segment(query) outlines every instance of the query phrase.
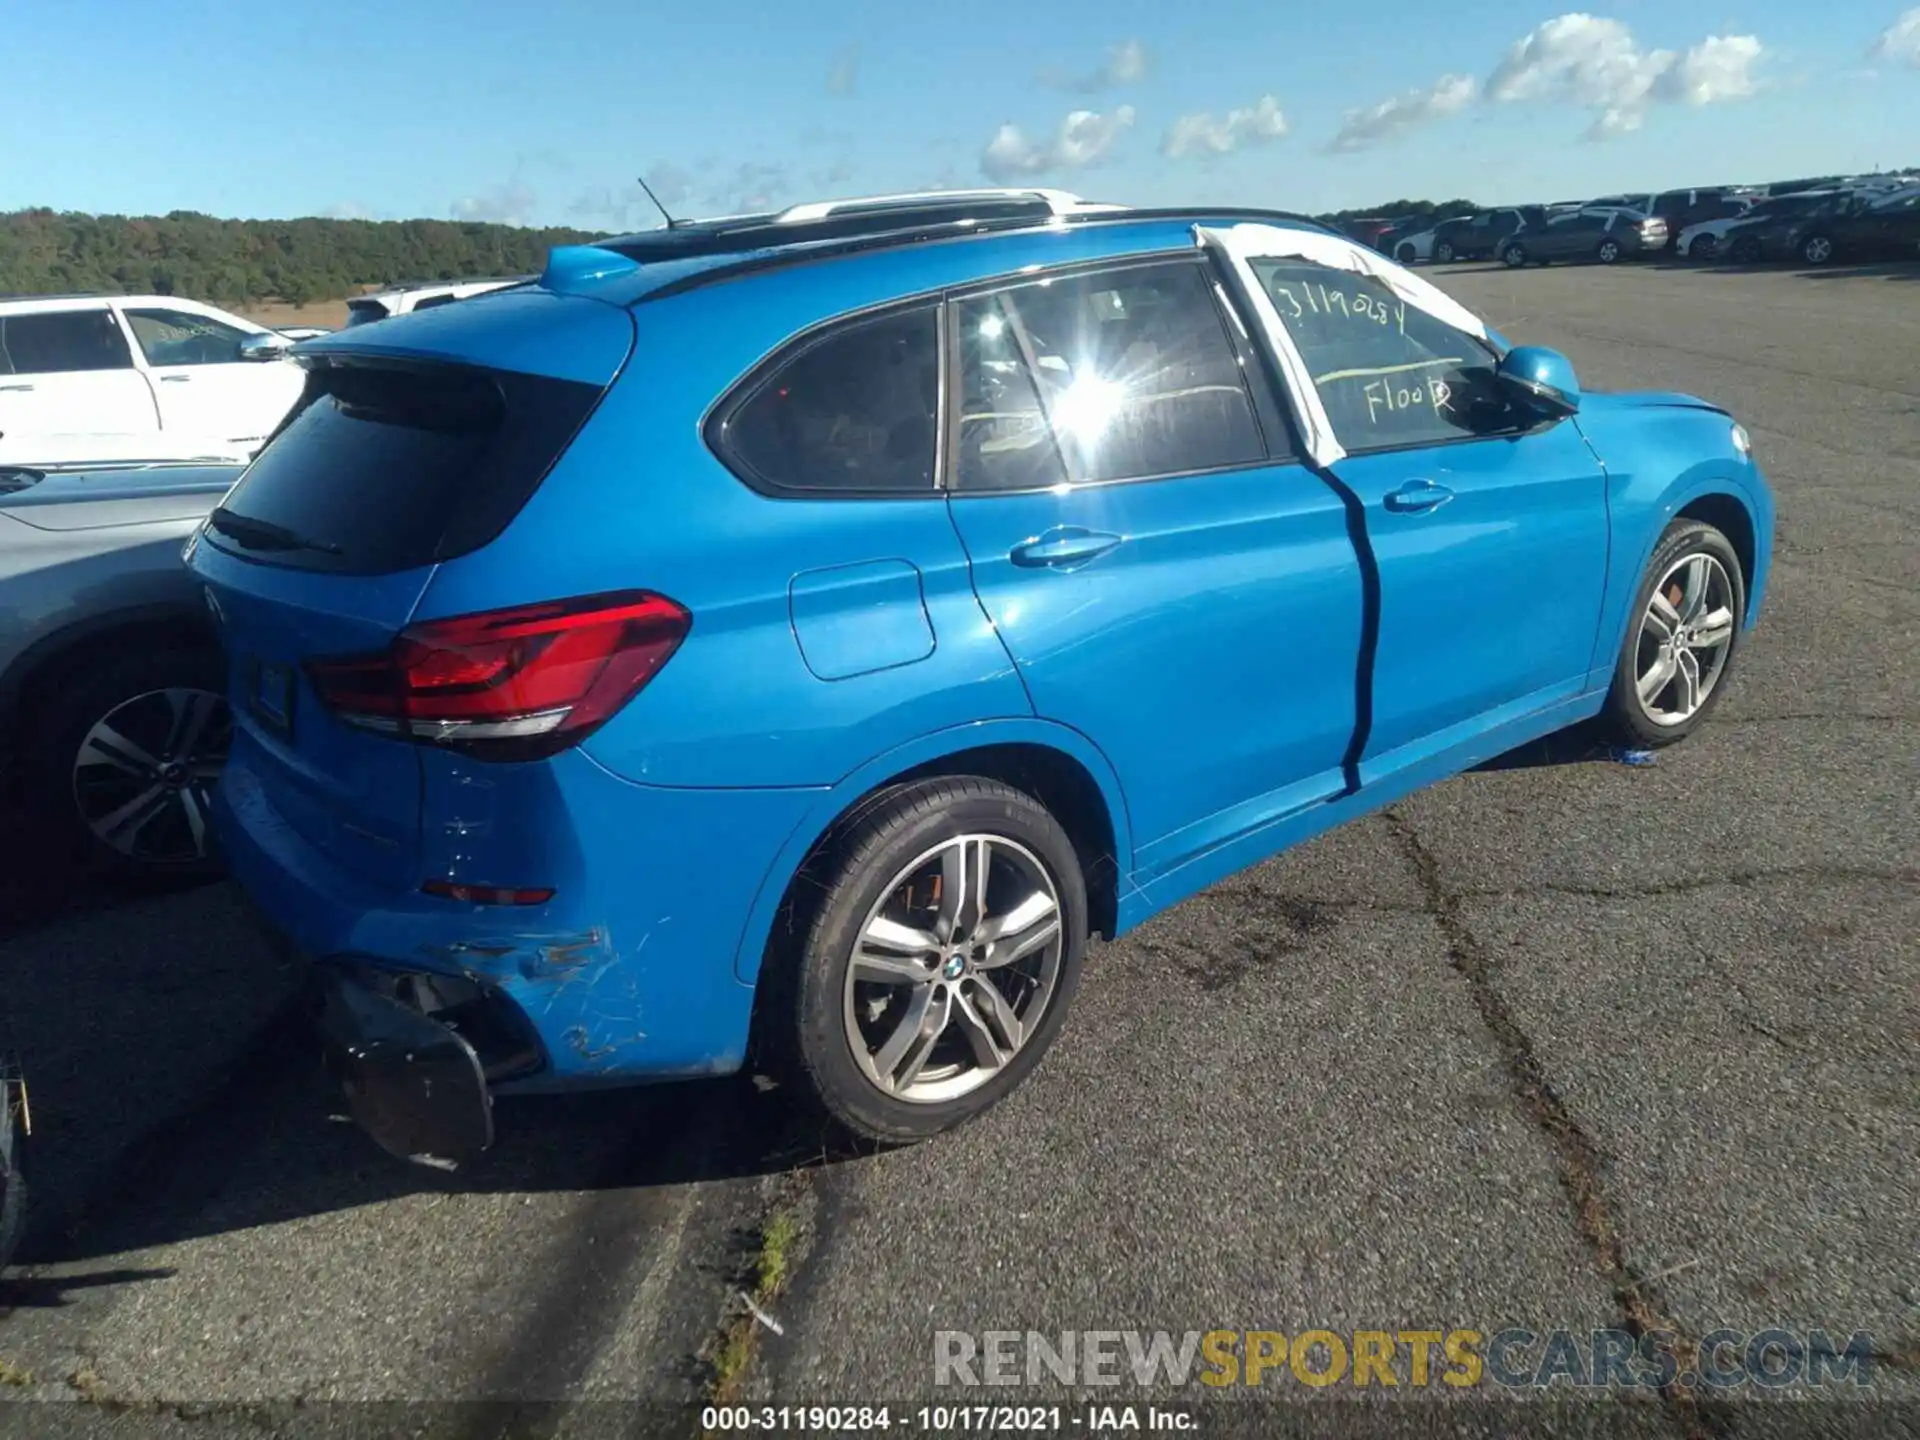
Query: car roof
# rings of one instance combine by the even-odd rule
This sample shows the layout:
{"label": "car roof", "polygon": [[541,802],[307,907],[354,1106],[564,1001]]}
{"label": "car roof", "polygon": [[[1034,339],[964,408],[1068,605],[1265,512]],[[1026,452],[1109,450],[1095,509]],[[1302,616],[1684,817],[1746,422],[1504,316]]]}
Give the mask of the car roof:
{"label": "car roof", "polygon": [[888,214],[867,210],[854,225],[841,215],[788,223],[759,216],[725,223],[690,240],[668,238],[695,228],[683,225],[554,251],[538,285],[555,293],[582,294],[615,305],[635,305],[752,273],[859,255],[959,246],[981,257],[1018,248],[1035,237],[1071,232],[1085,236],[1085,259],[1190,245],[1194,225],[1254,222],[1329,234],[1339,233],[1313,218],[1287,211],[1234,207],[1128,208],[1108,205],[984,207],[977,202],[967,205],[917,203]]}

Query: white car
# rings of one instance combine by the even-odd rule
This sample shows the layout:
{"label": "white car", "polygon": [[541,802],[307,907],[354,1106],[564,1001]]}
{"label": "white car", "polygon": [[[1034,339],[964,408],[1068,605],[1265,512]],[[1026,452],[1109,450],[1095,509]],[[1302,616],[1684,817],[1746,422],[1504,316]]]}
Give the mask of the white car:
{"label": "white car", "polygon": [[276,331],[203,303],[167,296],[55,296],[0,300],[0,462],[22,463],[50,437],[143,437],[142,452],[154,447],[197,454],[252,453],[303,393],[304,372],[287,357],[294,342]]}
{"label": "white car", "polygon": [[1397,237],[1392,243],[1391,252],[1394,259],[1403,265],[1430,262],[1437,228],[1437,224],[1416,233]]}
{"label": "white car", "polygon": [[429,282],[396,286],[349,300],[346,326],[351,327],[447,303],[534,280],[536,276],[524,275],[515,277],[478,279],[458,282]]}

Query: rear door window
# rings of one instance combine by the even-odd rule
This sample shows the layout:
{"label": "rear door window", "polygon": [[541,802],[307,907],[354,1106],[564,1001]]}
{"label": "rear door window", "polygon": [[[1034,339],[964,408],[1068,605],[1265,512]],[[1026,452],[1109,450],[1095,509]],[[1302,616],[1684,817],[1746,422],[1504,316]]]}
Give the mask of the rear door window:
{"label": "rear door window", "polygon": [[939,374],[938,308],[931,302],[844,324],[802,342],[794,353],[777,358],[749,383],[745,392],[722,408],[708,436],[734,473],[758,489],[779,493],[835,495],[932,494],[938,444]]}
{"label": "rear door window", "polygon": [[315,367],[300,405],[258,456],[209,523],[210,541],[266,563],[355,574],[389,573],[456,557],[489,542],[517,514],[590,412],[601,388],[572,381],[448,364],[408,365],[340,361]]}
{"label": "rear door window", "polygon": [[956,489],[1001,491],[1186,474],[1268,462],[1268,447],[1240,364],[1203,265],[1181,261],[1045,279],[963,299],[955,307],[960,362]]}
{"label": "rear door window", "polygon": [[240,360],[239,347],[247,332],[209,317],[180,310],[156,308],[126,309],[124,314],[150,366],[160,367],[228,363]]}
{"label": "rear door window", "polygon": [[132,356],[123,333],[105,306],[97,309],[68,310],[0,316],[0,371],[17,374],[67,373],[132,368]]}

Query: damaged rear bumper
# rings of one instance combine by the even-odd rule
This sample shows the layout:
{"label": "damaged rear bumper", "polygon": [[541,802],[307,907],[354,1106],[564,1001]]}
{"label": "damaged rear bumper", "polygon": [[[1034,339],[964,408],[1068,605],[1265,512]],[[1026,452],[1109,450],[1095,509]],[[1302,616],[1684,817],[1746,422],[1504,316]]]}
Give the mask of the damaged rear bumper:
{"label": "damaged rear bumper", "polygon": [[400,1158],[449,1167],[474,1158],[493,1143],[492,1100],[482,1062],[473,1045],[455,1028],[375,988],[347,967],[329,964],[322,969],[322,1001],[319,1020],[326,1065],[344,1089],[353,1118],[383,1149]]}

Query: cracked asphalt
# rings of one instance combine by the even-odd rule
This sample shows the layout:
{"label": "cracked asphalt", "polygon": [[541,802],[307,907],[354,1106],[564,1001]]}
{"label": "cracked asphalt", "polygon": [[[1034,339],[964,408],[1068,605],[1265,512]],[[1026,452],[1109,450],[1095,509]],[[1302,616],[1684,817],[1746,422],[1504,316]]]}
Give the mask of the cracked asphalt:
{"label": "cracked asphalt", "polygon": [[[1446,1406],[1429,1390],[1416,1413],[1461,1434],[1594,1423],[1634,1434],[1736,1436],[1920,1431],[1920,745],[1920,271],[1866,268],[1829,273],[1452,267],[1432,276],[1509,335],[1564,349],[1590,385],[1689,390],[1728,404],[1750,429],[1781,504],[1772,593],[1712,724],[1649,768],[1620,766],[1575,743],[1537,745],[1227,881],[1091,957],[1070,1024],[1046,1064],[994,1113],[938,1143],[878,1156],[829,1156],[744,1081],[505,1105],[496,1152],[457,1177],[395,1165],[341,1123],[285,1005],[298,972],[256,937],[226,887],[132,898],[17,886],[0,957],[36,1100],[39,1234],[0,1292],[1,1430],[45,1426],[40,1401],[167,1402],[338,1400],[579,1400],[697,1397],[752,1234],[776,1205],[805,1218],[806,1250],[739,1386],[746,1399],[930,1399],[936,1331],[1660,1328],[1694,1344],[1718,1329],[1871,1332],[1872,1394],[1789,1405],[1677,1393],[1582,1409]],[[1381,1411],[1295,1385],[1234,1397],[1274,1430],[1367,1433]],[[1488,577],[1487,610],[1527,603],[1524,577]],[[992,1400],[1062,1400],[1040,1387]]]}

